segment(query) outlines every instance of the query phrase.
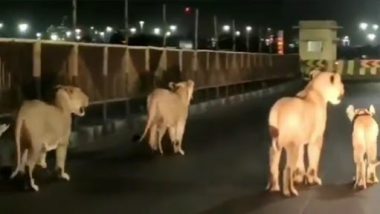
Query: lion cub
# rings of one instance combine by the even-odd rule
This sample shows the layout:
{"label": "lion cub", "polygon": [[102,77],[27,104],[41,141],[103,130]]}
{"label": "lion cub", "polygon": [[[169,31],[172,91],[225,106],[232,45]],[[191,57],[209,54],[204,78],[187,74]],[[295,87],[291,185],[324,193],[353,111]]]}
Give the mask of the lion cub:
{"label": "lion cub", "polygon": [[[378,183],[379,181],[376,174],[376,166],[379,165],[379,161],[377,161],[377,138],[379,130],[377,123],[373,117],[375,113],[375,109],[372,104],[368,109],[362,108],[364,109],[356,108],[355,110],[353,105],[349,105],[346,110],[347,115],[353,125],[352,137],[354,161],[356,165],[356,173],[354,178],[355,180],[354,188],[361,187],[366,190],[368,184]],[[367,158],[365,159],[365,154]]]}

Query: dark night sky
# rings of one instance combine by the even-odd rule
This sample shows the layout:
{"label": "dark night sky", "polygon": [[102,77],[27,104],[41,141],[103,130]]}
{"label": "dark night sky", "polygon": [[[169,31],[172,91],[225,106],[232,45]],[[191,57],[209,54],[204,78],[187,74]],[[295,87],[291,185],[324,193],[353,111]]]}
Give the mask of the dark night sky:
{"label": "dark night sky", "polygon": [[[333,19],[338,21],[338,23],[344,27],[340,34],[348,34],[352,37],[356,37],[358,24],[361,20],[370,21],[379,21],[380,15],[380,2],[373,0],[298,0],[173,0],[169,1],[151,0],[129,0],[130,4],[130,25],[137,25],[137,21],[141,19],[145,20],[148,28],[160,24],[161,10],[160,3],[167,2],[168,18],[169,22],[178,23],[183,19],[183,8],[187,5],[200,7],[200,33],[203,35],[212,33],[212,16],[217,13],[220,25],[227,23],[230,19],[235,18],[238,27],[249,24],[254,26],[260,24],[264,26],[269,25],[286,29],[293,25],[297,24],[298,20],[303,19]],[[16,0],[8,1],[0,0],[0,18],[6,24],[15,26],[16,23],[22,20],[27,20],[36,30],[41,31],[51,24],[59,24],[61,19],[64,15],[68,15],[71,24],[71,0],[23,0],[25,1]],[[78,25],[92,25],[102,27],[108,25],[118,26],[122,27],[123,23],[123,0],[100,1],[90,0],[78,0]]]}

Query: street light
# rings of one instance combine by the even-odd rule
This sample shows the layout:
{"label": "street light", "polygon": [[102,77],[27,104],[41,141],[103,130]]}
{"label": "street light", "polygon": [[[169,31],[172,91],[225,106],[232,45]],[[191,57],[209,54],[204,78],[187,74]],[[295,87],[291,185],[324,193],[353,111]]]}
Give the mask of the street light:
{"label": "street light", "polygon": [[361,30],[366,30],[368,26],[368,23],[362,22],[362,24],[361,22],[359,26]]}
{"label": "street light", "polygon": [[58,40],[58,35],[56,33],[52,33],[50,36],[50,39],[54,41]]}
{"label": "street light", "polygon": [[240,36],[241,32],[240,34],[240,31],[236,31],[235,34],[236,36]]}
{"label": "street light", "polygon": [[75,29],[75,32],[76,34],[80,34],[81,33],[81,29],[77,29],[79,28]]}
{"label": "street light", "polygon": [[36,35],[37,39],[41,39],[42,35],[40,32],[37,32]]}
{"label": "street light", "polygon": [[230,26],[228,25],[224,25],[223,28],[224,33],[225,32],[229,32],[230,30]]}
{"label": "street light", "polygon": [[139,22],[141,33],[143,31],[143,27],[145,22],[142,20],[139,21]]}
{"label": "street light", "polygon": [[0,23],[0,29],[2,29],[4,25],[2,24],[4,23]]}
{"label": "street light", "polygon": [[172,32],[175,32],[177,30],[177,26],[175,25],[170,25],[169,28]]}
{"label": "street light", "polygon": [[154,28],[153,32],[155,35],[159,35],[161,31],[160,28],[156,28],[158,27]]}
{"label": "street light", "polygon": [[169,31],[167,31],[166,34],[167,37],[171,36],[171,32]]}
{"label": "street light", "polygon": [[246,48],[248,52],[250,50],[249,35],[252,30],[252,27],[250,26],[246,26]]}
{"label": "street light", "polygon": [[135,29],[137,28],[132,27],[134,28],[130,28],[130,30],[131,34],[135,34],[137,30]]}
{"label": "street light", "polygon": [[24,23],[20,23],[18,26],[18,28],[19,32],[24,33],[28,30],[29,26],[28,24]]}
{"label": "street light", "polygon": [[66,37],[70,37],[72,34],[72,32],[71,31],[67,31],[66,33]]}
{"label": "street light", "polygon": [[377,24],[375,24],[372,26],[373,30],[377,31],[379,27]]}
{"label": "street light", "polygon": [[106,32],[110,33],[110,31],[111,33],[113,29],[111,28],[113,27],[108,26],[106,28]]}
{"label": "street light", "polygon": [[376,36],[375,34],[371,33],[367,35],[367,38],[371,41],[375,40]]}
{"label": "street light", "polygon": [[99,33],[101,37],[104,37],[105,35],[105,33],[103,32],[101,32]]}

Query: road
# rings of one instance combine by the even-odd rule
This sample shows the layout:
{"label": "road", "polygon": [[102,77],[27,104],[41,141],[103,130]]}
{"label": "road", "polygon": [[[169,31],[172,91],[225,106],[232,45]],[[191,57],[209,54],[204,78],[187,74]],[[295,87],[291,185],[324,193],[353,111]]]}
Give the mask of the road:
{"label": "road", "polygon": [[51,171],[37,170],[36,181],[40,186],[40,192],[36,193],[22,191],[22,183],[16,181],[0,180],[0,210],[1,214],[24,213],[93,213],[172,213],[177,214],[190,213],[262,213],[303,214],[338,213],[354,214],[363,213],[379,213],[380,185],[372,186],[365,191],[353,192],[351,179],[354,174],[354,167],[352,153],[350,124],[345,114],[345,109],[348,104],[365,107],[374,104],[376,109],[380,112],[380,103],[378,97],[380,90],[380,83],[348,83],[346,87],[346,95],[341,105],[328,107],[328,121],[320,167],[320,174],[325,184],[321,187],[299,187],[300,197],[285,198],[278,194],[271,194],[264,191],[268,174],[268,149],[270,140],[267,131],[266,120],[269,108],[275,100],[284,95],[291,95],[295,91],[289,91],[258,100],[254,100],[226,109],[219,109],[210,113],[194,117],[189,121],[184,139],[185,156],[172,155],[170,145],[165,143],[166,154],[162,156],[150,152],[145,144],[134,144],[128,139],[109,139],[113,141],[121,141],[120,146],[96,153],[69,155],[67,166],[72,179],[69,183],[55,179]]}

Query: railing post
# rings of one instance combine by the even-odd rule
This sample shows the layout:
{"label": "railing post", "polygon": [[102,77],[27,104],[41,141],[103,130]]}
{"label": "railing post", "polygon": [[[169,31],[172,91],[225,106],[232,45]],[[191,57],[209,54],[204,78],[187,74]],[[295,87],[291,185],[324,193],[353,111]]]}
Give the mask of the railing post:
{"label": "railing post", "polygon": [[41,99],[41,43],[42,42],[38,41],[33,44],[33,74],[35,89],[37,99]]}
{"label": "railing post", "polygon": [[[78,56],[79,58],[78,51],[78,46],[76,43],[75,45],[71,47],[70,56],[69,54],[68,61],[69,66],[68,70],[70,81],[69,79],[71,85],[77,86],[78,67]],[[78,125],[78,118],[76,117],[74,117],[72,122],[73,130],[77,130],[76,129]]]}
{"label": "railing post", "polygon": [[[103,82],[103,93],[107,100],[108,98],[107,82],[108,80],[108,47],[104,47],[103,50],[103,66],[102,70]],[[103,102],[102,106],[103,122],[106,123],[107,119],[107,102]]]}
{"label": "railing post", "polygon": [[125,107],[125,119],[126,117],[126,120],[130,113],[130,109],[128,96],[129,96],[127,85],[128,76],[128,72],[129,56],[129,51],[126,47],[124,53],[123,58],[124,78],[124,83],[123,85],[127,87],[123,89],[126,94]]}
{"label": "railing post", "polygon": [[77,44],[73,46],[71,52],[70,51],[69,62],[69,71],[70,83],[76,86],[77,86],[77,82],[78,70],[78,56],[79,58],[78,51],[78,46]]}

